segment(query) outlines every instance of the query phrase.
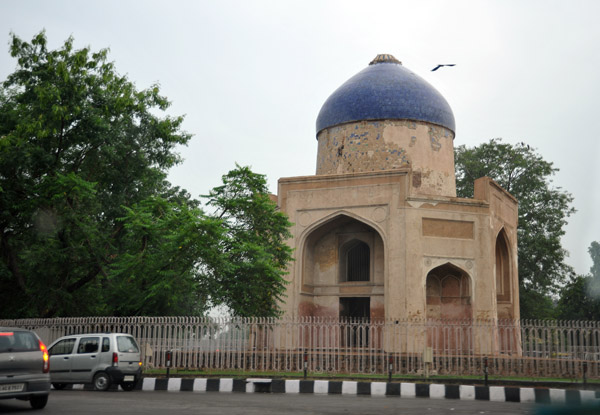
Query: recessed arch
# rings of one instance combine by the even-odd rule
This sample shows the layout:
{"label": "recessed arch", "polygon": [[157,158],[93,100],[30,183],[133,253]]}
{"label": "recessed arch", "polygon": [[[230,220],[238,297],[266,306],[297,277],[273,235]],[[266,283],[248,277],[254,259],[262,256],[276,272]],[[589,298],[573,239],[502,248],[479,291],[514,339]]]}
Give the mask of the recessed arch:
{"label": "recessed arch", "polygon": [[307,226],[298,238],[300,246],[304,247],[306,243],[306,239],[312,235],[314,231],[321,228],[329,223],[345,217],[351,219],[361,222],[374,229],[387,247],[387,243],[385,233],[381,227],[375,222],[347,210],[339,210],[337,211],[325,216]]}
{"label": "recessed arch", "polygon": [[514,295],[512,291],[511,276],[512,272],[511,267],[510,245],[508,237],[503,227],[499,232],[496,238],[495,249],[495,272],[496,294],[496,298],[498,305],[498,318],[504,319],[507,318],[512,319],[514,314],[511,307],[506,305],[511,303]]}
{"label": "recessed arch", "polygon": [[385,245],[379,229],[366,221],[353,215],[338,212],[323,219],[308,227],[304,234],[299,255],[300,287],[303,294],[298,312],[302,315],[340,317],[342,306],[339,298],[350,296],[347,287],[352,286],[351,296],[370,298],[370,318],[384,318],[384,289]]}
{"label": "recessed arch", "polygon": [[425,284],[426,298],[426,312],[427,318],[434,319],[472,319],[471,295],[472,291],[470,276],[464,270],[450,263],[446,263],[430,270],[427,275]]}
{"label": "recessed arch", "polygon": [[504,229],[501,229],[496,238],[495,251],[496,288],[497,298],[498,301],[511,301],[510,272],[510,257],[506,233]]}

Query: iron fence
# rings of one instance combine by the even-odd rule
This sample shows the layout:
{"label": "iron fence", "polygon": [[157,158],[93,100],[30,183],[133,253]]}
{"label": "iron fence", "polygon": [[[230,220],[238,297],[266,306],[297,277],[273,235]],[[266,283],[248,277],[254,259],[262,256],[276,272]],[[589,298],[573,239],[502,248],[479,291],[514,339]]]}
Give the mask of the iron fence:
{"label": "iron fence", "polygon": [[97,332],[122,332],[132,334],[140,343],[143,361],[147,367],[165,368],[165,351],[172,351],[174,367],[192,369],[284,372],[303,371],[305,358],[310,373],[342,373],[387,374],[390,369],[397,374],[481,375],[486,363],[490,375],[573,378],[600,378],[600,322],[585,321],[491,320],[381,320],[337,319],[310,317],[276,319],[270,318],[139,317],[90,317],[74,318],[0,320],[0,326],[24,327],[36,331],[47,344],[64,335]]}

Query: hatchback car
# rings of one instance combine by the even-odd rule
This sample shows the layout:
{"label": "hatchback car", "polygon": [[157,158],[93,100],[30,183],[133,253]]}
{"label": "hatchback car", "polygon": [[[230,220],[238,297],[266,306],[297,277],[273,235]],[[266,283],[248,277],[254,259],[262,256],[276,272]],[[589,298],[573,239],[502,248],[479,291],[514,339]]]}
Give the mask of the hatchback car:
{"label": "hatchback car", "polygon": [[141,376],[141,369],[140,350],[133,336],[121,333],[94,333],[90,334],[73,335],[61,337],[51,344],[49,348],[51,370],[50,371],[51,382],[55,389],[63,389],[67,384],[86,383],[92,383],[96,390],[107,390],[111,384],[119,384],[124,390],[129,391],[134,389]]}
{"label": "hatchback car", "polygon": [[50,390],[49,358],[46,346],[34,332],[24,329],[0,327],[0,399],[16,398],[22,400],[29,400],[31,407],[35,409],[41,409],[46,406]]}

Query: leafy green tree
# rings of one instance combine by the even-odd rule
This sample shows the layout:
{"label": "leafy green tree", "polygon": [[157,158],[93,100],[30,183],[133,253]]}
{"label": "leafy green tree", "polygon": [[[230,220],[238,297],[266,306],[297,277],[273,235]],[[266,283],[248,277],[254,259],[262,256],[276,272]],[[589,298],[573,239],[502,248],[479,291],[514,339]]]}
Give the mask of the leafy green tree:
{"label": "leafy green tree", "polygon": [[215,188],[207,196],[207,205],[214,209],[214,216],[223,222],[225,236],[220,243],[220,249],[224,256],[219,262],[207,264],[205,271],[211,276],[202,280],[215,303],[227,305],[235,315],[245,316],[271,317],[280,315],[278,304],[284,300],[287,264],[292,260],[292,249],[286,244],[286,240],[291,237],[290,226],[287,216],[278,210],[276,203],[270,199],[264,175],[254,174],[248,167],[238,167],[223,177],[223,185]]}
{"label": "leafy green tree", "polygon": [[106,49],[93,53],[87,48],[74,50],[72,37],[58,50],[48,50],[46,37],[42,31],[29,44],[13,35],[9,53],[17,60],[17,68],[2,84],[0,91],[0,253],[0,301],[4,314],[14,316],[41,316],[95,314],[101,311],[103,283],[109,276],[114,261],[121,253],[120,241],[124,233],[124,223],[118,219],[125,215],[124,206],[130,206],[154,195],[166,192],[170,186],[165,181],[166,170],[180,160],[173,151],[176,145],[187,143],[191,136],[181,131],[182,117],[154,116],[168,108],[169,102],[159,94],[158,85],[139,92],[130,81],[116,73],[112,63],[108,62]]}
{"label": "leafy green tree", "polygon": [[565,262],[567,252],[562,248],[561,240],[568,217],[575,212],[571,205],[573,198],[568,192],[552,186],[551,177],[558,171],[551,162],[547,162],[529,146],[523,143],[513,145],[504,143],[498,138],[470,149],[463,145],[458,147],[455,152],[455,161],[457,180],[457,194],[461,197],[473,197],[473,183],[478,177],[488,176],[513,195],[519,201],[518,246],[521,318],[552,318],[551,297],[574,271]]}
{"label": "leafy green tree", "polygon": [[75,50],[70,37],[59,50],[48,50],[46,37],[42,31],[28,43],[13,35],[10,52],[17,61],[17,69],[0,85],[0,318],[100,315],[165,315],[202,313],[208,306],[226,303],[238,315],[274,315],[283,292],[281,279],[290,253],[285,241],[289,223],[268,198],[264,178],[243,167],[229,173],[234,181],[224,183],[222,195],[218,187],[209,203],[222,210],[217,217],[205,214],[197,201],[165,180],[168,169],[180,161],[174,147],[187,143],[191,136],[181,130],[182,118],[162,115],[169,105],[156,85],[140,91],[125,77],[118,75],[104,50],[92,52],[87,48]]}
{"label": "leafy green tree", "polygon": [[580,275],[573,278],[568,283],[561,291],[561,295],[557,307],[558,318],[572,320],[600,320],[600,244],[594,240],[591,244],[588,250],[592,259],[592,265],[589,275]]}
{"label": "leafy green tree", "polygon": [[193,202],[183,199],[188,203],[176,203],[162,196],[156,196],[145,199],[129,208],[125,207],[126,215],[118,220],[124,225],[123,237],[119,240],[122,253],[113,261],[105,286],[107,291],[113,294],[105,299],[107,312],[113,315],[180,315],[201,314],[210,306],[209,293],[199,289],[198,281],[200,277],[199,264],[204,261],[220,258],[218,243],[222,238],[223,233],[221,221],[206,216]]}

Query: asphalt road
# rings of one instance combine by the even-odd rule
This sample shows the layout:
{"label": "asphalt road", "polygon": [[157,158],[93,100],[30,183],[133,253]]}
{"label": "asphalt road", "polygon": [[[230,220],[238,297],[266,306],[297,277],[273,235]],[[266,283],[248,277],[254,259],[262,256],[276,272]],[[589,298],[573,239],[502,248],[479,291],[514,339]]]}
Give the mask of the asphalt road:
{"label": "asphalt road", "polygon": [[41,415],[96,414],[109,415],[126,414],[162,415],[181,414],[223,415],[236,414],[245,415],[294,414],[344,414],[405,415],[470,414],[479,415],[514,414],[535,414],[533,406],[529,404],[502,402],[444,400],[416,398],[322,395],[219,393],[165,392],[119,391],[105,392],[83,391],[64,391],[52,391],[47,407],[41,411],[32,411],[28,402],[9,400],[0,400],[0,413],[37,413]]}

